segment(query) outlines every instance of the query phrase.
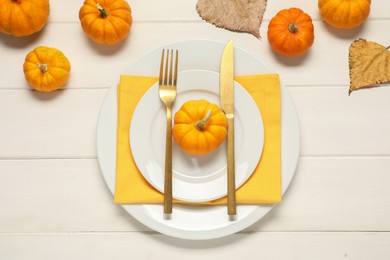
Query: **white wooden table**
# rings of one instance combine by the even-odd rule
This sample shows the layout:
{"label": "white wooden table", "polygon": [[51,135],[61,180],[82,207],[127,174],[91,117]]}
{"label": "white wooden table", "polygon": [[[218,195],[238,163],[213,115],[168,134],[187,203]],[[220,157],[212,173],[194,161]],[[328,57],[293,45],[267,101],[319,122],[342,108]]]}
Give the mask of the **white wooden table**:
{"label": "white wooden table", "polygon": [[[297,0],[269,0],[263,23],[260,29],[261,41],[249,34],[237,33],[217,28],[203,21],[195,10],[196,0],[129,0],[133,13],[134,22],[131,33],[124,43],[113,47],[100,46],[87,39],[80,26],[77,13],[83,1],[70,0],[66,1],[52,0],[49,23],[42,32],[27,38],[16,38],[0,34],[0,259],[223,259],[236,259],[240,257],[251,259],[390,259],[390,85],[367,90],[356,91],[349,97],[348,47],[353,40],[364,38],[388,46],[390,42],[390,0],[373,0],[370,17],[363,26],[353,30],[338,30],[325,25],[319,16],[317,1]],[[96,156],[96,126],[100,107],[109,88],[126,66],[151,50],[171,41],[197,38],[224,40],[233,39],[236,45],[254,54],[279,73],[295,103],[299,114],[302,140],[299,162],[295,177],[282,203],[273,209],[266,217],[246,230],[225,238],[209,241],[185,241],[159,234],[138,223],[115,203],[100,173]],[[284,58],[271,51],[266,36],[268,23],[278,10],[295,6],[312,15],[315,28],[315,42],[308,54],[294,58]],[[26,54],[38,45],[55,46],[67,55],[72,65],[71,79],[64,89],[48,95],[33,91],[24,80],[22,65]]]}

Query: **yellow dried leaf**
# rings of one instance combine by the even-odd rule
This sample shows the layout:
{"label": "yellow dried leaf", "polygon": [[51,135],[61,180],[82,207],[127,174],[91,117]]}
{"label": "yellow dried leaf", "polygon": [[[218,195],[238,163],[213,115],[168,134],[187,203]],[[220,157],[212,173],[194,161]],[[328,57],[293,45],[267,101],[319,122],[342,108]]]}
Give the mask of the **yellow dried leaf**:
{"label": "yellow dried leaf", "polygon": [[390,82],[390,56],[389,47],[385,47],[375,42],[367,41],[364,39],[359,39],[352,43],[349,49],[349,58],[350,80],[349,94],[357,89],[369,87],[374,87],[374,85],[386,83]]}
{"label": "yellow dried leaf", "polygon": [[258,38],[260,38],[259,30],[266,7],[267,0],[198,0],[196,8],[200,16],[206,21],[218,27],[234,31],[251,33]]}

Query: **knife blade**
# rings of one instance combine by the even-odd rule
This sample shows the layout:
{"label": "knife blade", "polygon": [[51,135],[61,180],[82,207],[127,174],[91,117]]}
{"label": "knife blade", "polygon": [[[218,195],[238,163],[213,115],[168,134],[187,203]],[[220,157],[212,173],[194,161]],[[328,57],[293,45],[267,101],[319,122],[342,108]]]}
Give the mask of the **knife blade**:
{"label": "knife blade", "polygon": [[233,41],[230,40],[226,45],[224,49],[221,61],[220,70],[220,100],[221,108],[224,112],[227,118],[228,123],[227,134],[227,197],[228,215],[232,216],[236,215],[235,173],[235,163],[234,140],[234,69],[234,46]]}

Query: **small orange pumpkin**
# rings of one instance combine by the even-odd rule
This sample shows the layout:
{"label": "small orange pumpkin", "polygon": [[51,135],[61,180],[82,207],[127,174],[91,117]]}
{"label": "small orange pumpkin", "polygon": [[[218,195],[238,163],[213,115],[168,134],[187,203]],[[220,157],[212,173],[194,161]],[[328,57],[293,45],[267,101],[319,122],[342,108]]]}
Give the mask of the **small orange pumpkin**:
{"label": "small orange pumpkin", "polygon": [[128,3],[123,0],[86,0],[79,11],[79,19],[80,19],[82,28],[86,35],[96,42],[103,44],[115,44],[123,40],[129,34],[132,23],[131,9]]}
{"label": "small orange pumpkin", "polygon": [[312,45],[314,41],[314,28],[311,17],[298,8],[292,8],[288,9],[284,9],[278,12],[271,20],[268,27],[268,40],[272,49],[276,52],[288,56],[296,56],[305,53]]}
{"label": "small orange pumpkin", "polygon": [[185,151],[190,154],[200,155],[209,153],[214,150],[223,142],[226,137],[227,131],[227,120],[225,115],[217,105],[204,100],[191,100],[184,103],[180,109],[175,113],[174,120],[174,125],[172,131],[173,137],[176,143]]}
{"label": "small orange pumpkin", "polygon": [[41,30],[47,22],[50,11],[49,0],[0,0],[0,32],[18,37],[28,36]]}
{"label": "small orange pumpkin", "polygon": [[319,0],[318,5],[321,15],[325,22],[336,28],[343,28],[347,29],[356,27],[365,21],[368,17],[370,12],[370,8],[371,0]]}
{"label": "small orange pumpkin", "polygon": [[49,92],[57,89],[61,87],[66,84],[69,78],[70,72],[70,64],[68,59],[61,51],[57,49],[44,46],[39,46],[27,54],[23,66],[25,77],[28,83],[35,89],[39,91],[45,92]]}

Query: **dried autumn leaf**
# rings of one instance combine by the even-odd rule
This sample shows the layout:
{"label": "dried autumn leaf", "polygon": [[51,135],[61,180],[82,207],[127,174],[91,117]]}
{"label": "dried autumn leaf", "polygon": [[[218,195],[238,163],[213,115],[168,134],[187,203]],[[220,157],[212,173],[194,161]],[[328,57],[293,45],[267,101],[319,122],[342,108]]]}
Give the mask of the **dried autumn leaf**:
{"label": "dried autumn leaf", "polygon": [[198,0],[196,8],[200,16],[206,21],[218,27],[234,31],[251,33],[258,38],[260,38],[259,30],[266,7],[267,0]]}
{"label": "dried autumn leaf", "polygon": [[385,47],[375,42],[367,41],[364,39],[359,39],[352,43],[349,49],[349,58],[350,80],[349,94],[357,89],[369,87],[374,87],[374,85],[386,83],[390,82],[390,56],[389,47]]}

